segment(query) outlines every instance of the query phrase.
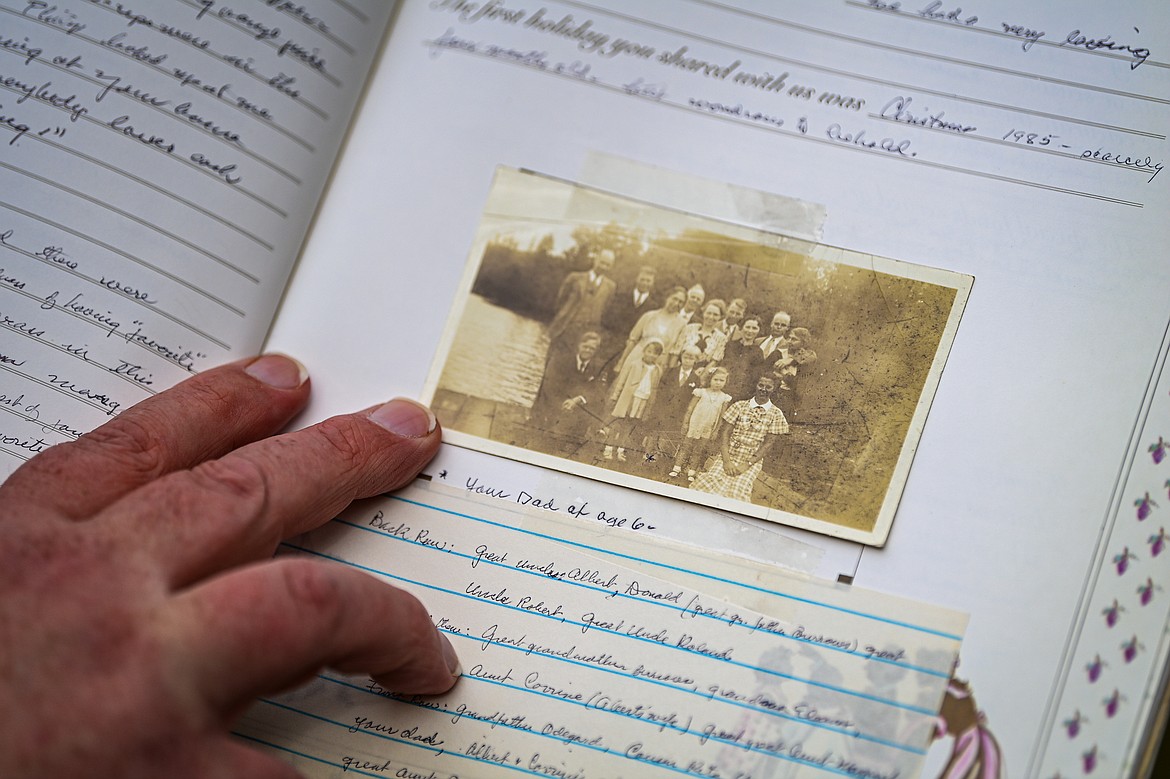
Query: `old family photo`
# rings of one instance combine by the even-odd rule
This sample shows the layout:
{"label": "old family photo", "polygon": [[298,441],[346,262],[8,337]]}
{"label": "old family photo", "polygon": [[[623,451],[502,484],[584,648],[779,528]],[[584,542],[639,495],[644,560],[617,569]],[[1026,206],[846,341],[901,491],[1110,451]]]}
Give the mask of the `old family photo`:
{"label": "old family photo", "polygon": [[873,544],[884,543],[937,380],[970,287],[970,277],[853,253],[665,209],[533,174],[501,169],[489,197],[461,291],[428,384],[428,397],[452,443],[601,480]]}

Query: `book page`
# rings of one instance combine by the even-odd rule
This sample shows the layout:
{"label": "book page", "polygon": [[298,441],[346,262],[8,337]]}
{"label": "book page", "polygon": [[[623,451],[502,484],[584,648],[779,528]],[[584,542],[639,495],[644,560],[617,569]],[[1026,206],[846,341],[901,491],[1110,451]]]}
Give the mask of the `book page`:
{"label": "book page", "polygon": [[[404,2],[325,206],[270,343],[304,358],[315,378],[315,400],[306,421],[423,389],[495,171],[503,164],[578,182],[596,153],[824,206],[824,243],[973,276],[974,286],[934,399],[886,547],[862,552],[845,574],[860,586],[945,605],[972,614],[957,674],[970,684],[971,725],[994,734],[1006,776],[1039,775],[1042,745],[1069,736],[1053,729],[1076,715],[1060,699],[1063,663],[1078,633],[1107,630],[1099,613],[1081,623],[1083,583],[1122,550],[1101,550],[1104,525],[1170,314],[1170,281],[1166,128],[1170,126],[1170,35],[1159,3],[869,2],[713,2]],[[569,504],[585,499],[611,516],[655,525],[655,536],[681,535],[752,557],[776,550],[714,511],[640,496],[626,500],[613,488],[447,446],[431,473],[444,483]],[[881,374],[832,342],[818,344],[818,366],[873,388]],[[818,468],[846,481],[866,464],[859,445],[792,461],[794,468]],[[1106,707],[1126,637],[1111,642],[1095,710],[1080,712],[1095,724],[1113,722]],[[1098,774],[1125,774],[1132,748],[1105,734],[1095,756]],[[961,741],[945,734],[928,760],[926,775],[938,775]],[[1119,688],[1119,717],[1145,694]],[[826,548],[818,537],[784,529],[783,537]],[[1094,745],[1079,738],[1060,755],[1090,753]],[[1061,763],[1044,771],[1080,776],[1082,765]],[[865,408],[824,424],[859,423]],[[792,301],[768,298],[755,304],[772,311]],[[368,260],[339,268],[337,255]]]}
{"label": "book page", "polygon": [[[1170,604],[1166,586],[1167,494],[1170,489],[1170,435],[1170,371],[1166,370],[1170,349],[1170,331],[1168,327],[1154,375],[1155,380],[1144,403],[1122,469],[1122,475],[1102,527],[1103,541],[1098,547],[1094,573],[1083,582],[1079,613],[1067,652],[1058,667],[1059,691],[1047,705],[1043,742],[1036,758],[1040,775],[1049,775],[1077,763],[1088,773],[1100,763],[1114,761],[1117,749],[1125,748],[1151,761],[1164,737],[1164,720],[1157,712],[1166,696],[1167,664],[1170,654]],[[1133,775],[1153,775],[1135,758]]]}
{"label": "book page", "polygon": [[84,433],[134,403],[206,367],[254,352],[260,347],[392,7],[378,0],[310,1],[284,4],[209,0],[47,3],[36,0],[2,0],[0,9],[0,412],[0,478],[41,450]]}
{"label": "book page", "polygon": [[760,611],[693,588],[688,582],[724,573],[692,559],[690,572],[646,565],[606,549],[606,539],[590,539],[581,520],[554,521],[530,510],[508,509],[486,498],[464,498],[445,489],[412,489],[390,499],[356,505],[328,526],[287,544],[290,549],[368,571],[421,596],[463,660],[465,674],[453,690],[443,696],[399,696],[370,679],[325,673],[304,690],[260,701],[245,717],[237,733],[291,760],[309,775],[334,775],[338,769],[368,775],[625,777],[630,776],[760,777],[830,774],[888,778],[915,774],[926,750],[966,620],[959,614],[845,587],[828,586],[793,575],[767,577],[753,589]]}

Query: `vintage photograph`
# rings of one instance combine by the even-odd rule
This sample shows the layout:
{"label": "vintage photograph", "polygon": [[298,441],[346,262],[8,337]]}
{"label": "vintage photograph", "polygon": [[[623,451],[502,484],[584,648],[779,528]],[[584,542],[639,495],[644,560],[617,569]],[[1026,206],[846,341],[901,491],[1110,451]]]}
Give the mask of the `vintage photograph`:
{"label": "vintage photograph", "polygon": [[500,169],[489,195],[465,276],[425,391],[450,443],[645,491],[871,544],[883,545],[971,285],[971,277],[849,251],[676,211],[528,172]]}

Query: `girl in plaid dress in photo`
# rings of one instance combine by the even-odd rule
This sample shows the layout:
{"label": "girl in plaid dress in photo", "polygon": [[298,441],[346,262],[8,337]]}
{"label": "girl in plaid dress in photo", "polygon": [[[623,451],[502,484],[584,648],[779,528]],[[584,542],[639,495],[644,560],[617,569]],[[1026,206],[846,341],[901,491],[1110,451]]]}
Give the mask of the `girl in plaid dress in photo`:
{"label": "girl in plaid dress in photo", "polygon": [[782,411],[771,403],[770,397],[775,389],[775,381],[771,374],[759,376],[754,397],[731,404],[723,414],[723,426],[720,438],[720,454],[710,469],[699,475],[692,484],[693,489],[751,503],[754,484],[762,468],[763,460],[774,444],[776,436],[788,433],[788,423]]}

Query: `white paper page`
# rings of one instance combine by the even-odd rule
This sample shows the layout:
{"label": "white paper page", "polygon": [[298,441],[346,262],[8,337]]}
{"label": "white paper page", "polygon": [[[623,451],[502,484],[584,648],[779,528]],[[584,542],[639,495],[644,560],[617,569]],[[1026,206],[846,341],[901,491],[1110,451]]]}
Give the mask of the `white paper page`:
{"label": "white paper page", "polygon": [[[1085,2],[1025,5],[987,0],[950,19],[956,6],[864,3],[667,2],[501,4],[405,3],[313,239],[272,342],[305,358],[317,381],[311,419],[422,389],[494,170],[501,163],[572,179],[595,150],[826,206],[826,243],[974,275],[976,280],[885,549],[864,553],[855,580],[863,586],[941,603],[973,614],[959,674],[970,682],[1012,776],[1038,772],[1036,747],[1047,738],[1046,713],[1062,684],[1057,671],[1075,621],[1083,582],[1094,570],[1103,522],[1165,328],[1170,292],[1165,160],[1170,39],[1156,2],[1106,7]],[[517,486],[536,480],[521,466],[479,458],[463,471]],[[1111,743],[1099,770],[1119,771],[1129,751]],[[326,259],[339,254],[375,260],[345,269]],[[659,512],[688,525],[688,509],[670,503]],[[647,58],[628,48],[608,57],[620,40],[655,49]]]}
{"label": "white paper page", "polygon": [[754,599],[770,608],[763,614],[693,589],[685,583],[703,578],[662,565],[631,569],[625,554],[612,554],[567,523],[438,490],[411,489],[393,499],[361,503],[332,524],[287,546],[374,573],[419,595],[463,659],[465,675],[446,696],[395,696],[372,680],[325,673],[308,688],[255,705],[238,731],[291,760],[310,776],[334,776],[339,768],[370,776],[415,770],[425,775],[626,777],[903,776],[915,774],[929,741],[966,618],[958,614],[848,588],[827,587],[795,576],[770,578]]}
{"label": "white paper page", "polygon": [[1170,372],[1166,357],[1170,354],[1170,332],[1168,328],[1151,391],[1143,405],[1119,483],[1104,522],[1093,574],[1084,581],[1078,617],[1070,630],[1069,647],[1057,670],[1059,691],[1049,702],[1036,763],[1040,775],[1047,776],[1076,765],[1088,774],[1102,764],[1132,766],[1135,776],[1144,738],[1162,739],[1157,710],[1163,704],[1170,647],[1170,605],[1166,551],[1170,482],[1170,402]]}
{"label": "white paper page", "polygon": [[39,451],[95,427],[119,411],[200,370],[259,349],[392,7],[378,0],[284,4],[140,0],[123,3],[55,3],[3,0],[0,6],[0,370],[0,478]]}

